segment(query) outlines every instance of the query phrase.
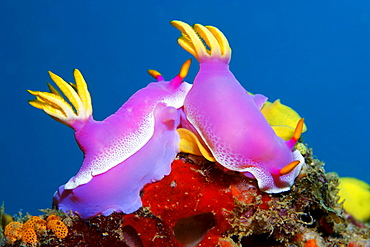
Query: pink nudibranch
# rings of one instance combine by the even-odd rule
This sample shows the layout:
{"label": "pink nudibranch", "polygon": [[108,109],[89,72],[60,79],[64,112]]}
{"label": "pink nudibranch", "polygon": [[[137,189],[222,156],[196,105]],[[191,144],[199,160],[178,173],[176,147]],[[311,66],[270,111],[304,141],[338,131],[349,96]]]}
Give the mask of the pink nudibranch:
{"label": "pink nudibranch", "polygon": [[[268,193],[278,193],[289,190],[304,164],[304,159],[298,150],[293,150],[295,144],[301,133],[301,127],[297,128],[295,137],[286,142],[276,134],[260,111],[261,103],[248,94],[231,72],[228,65],[231,57],[231,50],[225,36],[215,27],[196,24],[192,27],[182,21],[171,21],[172,25],[181,31],[182,35],[178,40],[179,44],[200,62],[200,68],[192,87],[186,96],[184,106],[185,115],[187,119],[207,146],[217,162],[229,170],[237,171],[256,178],[260,189]],[[204,46],[203,41],[208,45],[209,50]],[[302,120],[298,126],[303,126]]]}
{"label": "pink nudibranch", "polygon": [[[165,81],[161,74],[153,70],[148,71],[157,81],[138,91],[114,114],[102,121],[95,121],[92,116],[92,105],[86,82],[78,70],[74,72],[76,84],[68,83],[58,76],[50,72],[51,77],[70,103],[54,87],[49,85],[50,92],[28,91],[37,98],[29,103],[35,107],[43,110],[56,120],[74,129],[76,139],[84,155],[84,161],[78,173],[58,189],[54,196],[53,205],[65,212],[77,212],[82,219],[88,219],[99,214],[108,215],[113,212],[132,213],[141,207],[140,190],[147,184],[161,179],[170,172],[172,163],[180,149],[181,143],[195,142],[203,148],[193,151],[217,163],[230,170],[237,171],[257,179],[259,188],[268,193],[277,193],[289,190],[304,164],[304,158],[294,147],[301,134],[303,126],[303,119],[299,120],[292,139],[285,141],[277,135],[260,110],[268,98],[261,95],[249,95],[236,79],[229,69],[231,51],[227,39],[216,27],[195,25],[193,30],[188,24],[174,20],[172,24],[182,32],[183,36],[179,38],[179,44],[186,50],[195,56],[200,63],[200,69],[194,81],[193,86],[183,81],[189,69],[190,61],[185,62],[177,76],[170,81]],[[203,45],[203,41],[208,45],[209,50]],[[181,124],[182,130],[177,130]]]}
{"label": "pink nudibranch", "polygon": [[172,162],[179,151],[179,136],[176,130],[180,122],[180,109],[183,105],[185,97],[191,86],[183,80],[187,73],[190,65],[190,59],[182,67],[179,75],[170,81],[165,81],[158,72],[152,70],[148,72],[158,80],[138,91],[114,114],[102,121],[93,121],[92,114],[91,100],[85,82],[80,72],[75,70],[76,85],[70,85],[57,75],[50,73],[51,77],[72,104],[75,110],[67,103],[56,89],[49,85],[51,92],[28,91],[37,97],[30,104],[43,110],[57,120],[69,126],[75,130],[75,137],[84,155],[84,161],[78,173],[73,177],[55,193],[53,203],[57,208],[67,212],[71,210],[78,213],[82,219],[87,219],[99,214],[108,215],[114,211],[128,213],[134,212],[141,207],[140,190],[147,184],[161,179],[170,173]]}

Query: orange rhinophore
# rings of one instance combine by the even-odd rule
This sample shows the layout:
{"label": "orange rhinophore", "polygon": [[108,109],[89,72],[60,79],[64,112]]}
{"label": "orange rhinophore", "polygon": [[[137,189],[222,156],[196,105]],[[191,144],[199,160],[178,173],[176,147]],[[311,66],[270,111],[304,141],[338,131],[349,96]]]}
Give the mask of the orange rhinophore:
{"label": "orange rhinophore", "polygon": [[7,238],[10,243],[13,243],[21,238],[22,234],[22,230],[23,224],[20,222],[15,221],[11,222],[7,225],[6,225],[4,233],[5,237]]}
{"label": "orange rhinophore", "polygon": [[68,234],[68,227],[60,220],[49,220],[47,223],[47,228],[52,230],[55,235],[59,238],[65,238]]}

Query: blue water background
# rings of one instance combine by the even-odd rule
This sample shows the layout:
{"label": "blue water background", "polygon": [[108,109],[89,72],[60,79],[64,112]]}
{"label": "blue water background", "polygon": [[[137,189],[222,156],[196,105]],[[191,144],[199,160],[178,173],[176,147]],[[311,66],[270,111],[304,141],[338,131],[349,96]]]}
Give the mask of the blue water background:
{"label": "blue water background", "polygon": [[[245,1],[225,0],[202,1],[198,0],[178,1],[69,1],[30,1],[2,0],[0,4],[0,78],[1,82],[0,147],[0,201],[4,201],[8,213],[15,214],[19,209],[34,214],[39,214],[38,209],[50,207],[54,191],[77,172],[82,161],[82,154],[75,142],[72,130],[48,117],[45,113],[30,106],[26,101],[33,98],[25,89],[47,90],[45,82],[51,82],[46,71],[50,70],[69,81],[73,81],[72,72],[74,68],[80,69],[88,83],[92,98],[95,119],[101,120],[113,113],[135,92],[154,80],[146,73],[147,69],[157,69],[168,79],[176,75],[182,63],[192,56],[177,45],[178,31],[168,23],[175,18],[192,24],[197,23],[216,26],[222,30],[229,40],[233,51],[231,70],[246,89],[252,92],[265,94],[270,100],[281,99],[283,103],[292,107],[305,117],[308,128],[304,138],[319,159],[325,161],[325,170],[338,172],[340,176],[352,176],[370,182],[369,168],[370,132],[369,104],[370,82],[370,1],[362,1]],[[198,63],[194,60],[187,81],[192,82],[198,68]]]}

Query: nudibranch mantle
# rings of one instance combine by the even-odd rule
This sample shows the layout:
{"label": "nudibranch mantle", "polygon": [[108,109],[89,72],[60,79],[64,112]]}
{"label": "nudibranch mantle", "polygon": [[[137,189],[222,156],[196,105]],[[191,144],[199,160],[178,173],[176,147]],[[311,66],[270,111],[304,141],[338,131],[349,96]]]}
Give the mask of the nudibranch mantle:
{"label": "nudibranch mantle", "polygon": [[[184,34],[178,40],[179,44],[186,50],[196,57],[200,64],[200,68],[192,87],[185,99],[184,110],[187,119],[196,130],[213,155],[216,161],[226,168],[235,171],[241,172],[256,178],[260,189],[268,193],[278,193],[289,190],[304,163],[304,159],[298,150],[292,150],[301,133],[302,120],[297,128],[295,137],[286,142],[277,136],[260,111],[260,107],[241,85],[230,71],[228,66],[231,56],[231,50],[227,40],[217,28],[196,24],[193,28],[181,21],[173,21],[172,24]],[[211,50],[205,49],[204,41]]]}

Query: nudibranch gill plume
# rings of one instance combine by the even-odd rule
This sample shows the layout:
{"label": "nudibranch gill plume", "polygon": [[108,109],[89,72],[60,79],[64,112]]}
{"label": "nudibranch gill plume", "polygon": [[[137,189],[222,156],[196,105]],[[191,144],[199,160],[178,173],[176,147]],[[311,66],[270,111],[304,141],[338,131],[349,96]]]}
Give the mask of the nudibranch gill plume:
{"label": "nudibranch gill plume", "polygon": [[88,219],[99,214],[108,215],[114,212],[132,213],[141,207],[140,192],[144,185],[161,179],[170,173],[172,162],[179,151],[179,135],[176,130],[180,122],[180,109],[183,105],[185,97],[191,86],[183,80],[187,73],[190,65],[190,60],[187,60],[176,77],[170,81],[165,81],[162,75],[156,71],[150,69],[149,73],[158,80],[138,91],[114,114],[102,121],[95,121],[92,116],[91,98],[85,81],[79,71],[75,70],[74,75],[76,84],[69,84],[58,76],[50,72],[50,76],[72,105],[72,107],[56,89],[49,84],[50,92],[28,91],[37,98],[29,103],[35,107],[42,109],[56,120],[65,124],[75,130],[75,137],[84,155],[84,161],[78,173],[73,177],[55,193],[53,204],[65,212],[77,212],[82,219]]}
{"label": "nudibranch gill plume", "polygon": [[179,45],[193,55],[200,63],[200,68],[192,87],[186,96],[184,106],[186,119],[196,131],[195,136],[200,136],[201,140],[207,147],[216,161],[224,167],[230,170],[241,172],[248,176],[256,178],[260,189],[268,193],[278,193],[289,190],[304,164],[304,158],[294,147],[302,132],[303,126],[303,118],[299,121],[292,138],[286,142],[276,134],[260,111],[263,104],[260,97],[252,97],[240,84],[229,69],[229,64],[231,56],[231,50],[228,41],[221,31],[214,27],[196,24],[192,27],[182,21],[172,21],[171,24],[182,32],[182,36],[178,40]]}

